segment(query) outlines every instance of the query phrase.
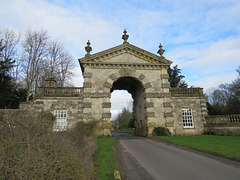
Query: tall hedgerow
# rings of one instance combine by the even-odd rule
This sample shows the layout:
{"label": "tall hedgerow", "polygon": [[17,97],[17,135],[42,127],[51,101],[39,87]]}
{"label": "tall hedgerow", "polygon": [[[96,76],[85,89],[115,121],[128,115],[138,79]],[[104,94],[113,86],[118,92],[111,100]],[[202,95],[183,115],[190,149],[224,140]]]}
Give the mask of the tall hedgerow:
{"label": "tall hedgerow", "polygon": [[[91,158],[96,149],[96,138],[92,136],[87,137],[88,134],[79,134],[77,126],[73,130],[65,132],[52,132],[52,125],[55,117],[49,112],[43,112],[39,113],[35,112],[27,112],[17,111],[13,112],[7,111],[3,111],[0,120],[0,179],[91,179],[94,168]],[[83,124],[81,125],[89,128],[87,129],[94,131],[94,124],[89,127],[89,125]]]}

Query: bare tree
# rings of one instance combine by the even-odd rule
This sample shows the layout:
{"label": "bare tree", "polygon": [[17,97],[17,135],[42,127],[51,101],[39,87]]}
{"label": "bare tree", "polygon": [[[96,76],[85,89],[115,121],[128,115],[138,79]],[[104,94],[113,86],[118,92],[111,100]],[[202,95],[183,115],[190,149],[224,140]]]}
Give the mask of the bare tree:
{"label": "bare tree", "polygon": [[208,93],[207,103],[208,113],[211,115],[233,114],[239,114],[240,112],[240,67],[239,66],[237,70],[238,75],[237,79],[236,79],[230,83],[222,84],[217,87],[219,88],[214,89],[212,92]]}
{"label": "bare tree", "polygon": [[60,65],[60,61],[61,57],[62,56],[64,52],[64,48],[63,44],[57,41],[48,43],[48,62],[49,66],[48,67],[49,71],[49,75],[47,76],[54,77],[55,77],[57,72],[57,68],[58,69]]}
{"label": "bare tree", "polygon": [[57,41],[53,42],[50,42],[48,46],[48,59],[47,64],[49,65],[45,68],[47,69],[46,72],[45,77],[53,77],[59,82],[59,86],[63,87],[66,82],[71,79],[72,73],[72,69],[74,66],[73,58],[66,50],[63,44]]}
{"label": "bare tree", "polygon": [[[21,44],[19,43],[20,39],[20,32],[19,34],[8,28],[6,28],[1,31],[0,29],[0,37],[1,43],[3,47],[1,59],[1,65],[8,67],[7,70],[7,74],[12,77],[19,82],[20,76],[24,78],[24,84],[27,91],[27,101],[29,100],[30,96],[36,94],[37,87],[44,84],[45,79],[48,77],[54,77],[57,81],[61,87],[69,83],[71,78],[74,65],[73,58],[66,50],[63,44],[58,41],[49,41],[47,32],[42,30],[38,31],[28,29],[24,33]],[[19,56],[18,52],[21,52],[22,56]],[[21,51],[17,51],[21,48]]]}
{"label": "bare tree", "polygon": [[24,39],[22,44],[23,48],[23,54],[22,58],[24,63],[24,70],[26,75],[25,80],[27,91],[27,102],[29,99],[30,95],[36,93],[36,91],[40,78],[40,76],[44,68],[42,65],[46,59],[47,53],[47,48],[48,36],[46,31],[36,31],[28,29],[25,33]]}
{"label": "bare tree", "polygon": [[60,65],[58,71],[59,71],[58,75],[58,79],[60,83],[60,86],[63,87],[64,85],[64,83],[70,83],[66,81],[68,81],[72,78],[71,77],[73,74],[72,70],[74,66],[73,58],[70,54],[66,53],[62,54],[62,55],[60,59]]}

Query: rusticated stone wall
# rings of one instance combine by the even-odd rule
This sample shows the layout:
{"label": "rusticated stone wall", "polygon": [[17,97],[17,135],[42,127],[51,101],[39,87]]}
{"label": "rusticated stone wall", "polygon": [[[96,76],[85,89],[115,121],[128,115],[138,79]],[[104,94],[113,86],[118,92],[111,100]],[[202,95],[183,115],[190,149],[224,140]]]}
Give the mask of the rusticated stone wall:
{"label": "rusticated stone wall", "polygon": [[[171,95],[171,102],[172,100],[171,107],[170,106],[170,104],[164,104],[164,105],[169,107],[170,108],[172,112],[172,116],[174,117],[174,125],[175,129],[174,130],[176,135],[194,135],[203,133],[204,130],[203,123],[205,120],[205,116],[207,116],[206,102],[205,98],[206,98],[203,93],[203,89],[201,88],[172,88],[170,89]],[[184,128],[183,125],[182,109],[192,109],[193,122],[194,126],[190,128]]]}
{"label": "rusticated stone wall", "polygon": [[[127,78],[121,76],[118,70],[117,73],[112,74],[107,78],[102,80],[103,90],[99,92],[96,90],[94,91],[84,87],[78,96],[66,96],[63,94],[62,96],[54,94],[51,96],[48,94],[44,96],[44,94],[36,96],[34,100],[27,103],[21,103],[21,109],[42,111],[43,110],[49,110],[53,113],[56,109],[63,110],[67,110],[68,129],[70,128],[78,121],[82,121],[101,120],[100,126],[102,127],[102,132],[98,132],[101,134],[109,135],[111,126],[110,120],[111,116],[110,110],[111,108],[111,104],[110,100],[112,91],[116,89],[126,89],[131,93],[134,100],[134,116],[135,120],[136,134],[144,136],[150,135],[155,127],[161,126],[166,127],[175,135],[191,135],[204,133],[203,123],[207,114],[205,97],[202,92],[202,89],[180,89],[170,88],[168,93],[162,89],[156,90],[150,88],[144,88],[143,74],[139,74],[135,72],[136,76],[132,71],[132,77],[127,76]],[[183,125],[181,110],[186,108],[192,108],[193,113],[194,128],[184,128]],[[128,85],[132,85],[137,81],[133,87],[137,89],[128,89]],[[103,86],[108,83],[112,86],[105,87]],[[123,78],[122,82],[117,80]],[[150,86],[154,86],[153,82]],[[114,80],[110,77],[115,77]],[[145,76],[144,79],[148,80]],[[159,77],[163,77],[160,74]],[[188,93],[192,93],[189,96]]]}
{"label": "rusticated stone wall", "polygon": [[[181,97],[175,98],[177,97],[172,97],[172,103],[174,120],[175,132],[176,135],[194,135],[203,133],[204,129],[203,124],[204,119],[207,114],[206,107],[206,103],[204,98],[202,99],[197,98],[199,97],[185,97],[179,98]],[[183,125],[182,109],[192,109],[193,121],[194,126],[191,128],[184,128]]]}
{"label": "rusticated stone wall", "polygon": [[54,113],[54,110],[67,110],[67,117],[68,125],[67,127],[68,129],[72,127],[77,122],[82,120],[83,110],[83,105],[81,96],[77,97],[46,97],[36,98],[35,100],[25,103],[21,103],[20,106],[21,109],[31,111],[31,110],[36,111],[43,111],[48,110],[53,113]]}

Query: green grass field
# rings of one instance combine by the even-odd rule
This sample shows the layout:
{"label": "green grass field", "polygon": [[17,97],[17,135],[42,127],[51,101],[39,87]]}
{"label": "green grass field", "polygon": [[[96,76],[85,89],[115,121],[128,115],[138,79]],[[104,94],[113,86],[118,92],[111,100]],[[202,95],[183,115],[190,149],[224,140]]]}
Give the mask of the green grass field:
{"label": "green grass field", "polygon": [[123,133],[134,134],[134,130],[116,130],[118,131],[114,131],[112,132]]}
{"label": "green grass field", "polygon": [[115,138],[109,137],[98,137],[97,140],[98,147],[96,151],[95,156],[93,160],[94,161],[96,178],[98,179],[105,180],[110,180],[114,179],[114,170],[117,169],[116,160],[116,158],[114,152],[112,148],[113,147],[116,140]]}
{"label": "green grass field", "polygon": [[240,136],[216,136],[208,135],[210,136],[204,135],[198,135],[194,136],[171,136],[173,137],[165,136],[154,136],[149,138],[158,139],[172,143],[186,147],[187,147],[205,152],[207,152],[227,158],[240,161]]}

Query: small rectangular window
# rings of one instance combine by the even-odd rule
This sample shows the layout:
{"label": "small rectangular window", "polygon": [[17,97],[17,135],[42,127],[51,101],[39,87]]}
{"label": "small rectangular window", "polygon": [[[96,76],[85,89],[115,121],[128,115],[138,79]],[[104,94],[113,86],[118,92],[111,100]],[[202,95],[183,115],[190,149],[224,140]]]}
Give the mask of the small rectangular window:
{"label": "small rectangular window", "polygon": [[186,128],[193,128],[194,127],[193,120],[192,109],[182,109],[182,113],[183,123],[183,127]]}
{"label": "small rectangular window", "polygon": [[65,131],[67,128],[67,110],[54,110],[54,115],[56,118],[55,122],[53,124],[53,131]]}

